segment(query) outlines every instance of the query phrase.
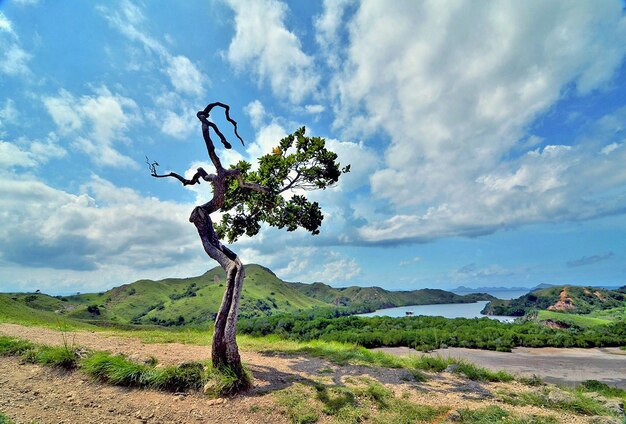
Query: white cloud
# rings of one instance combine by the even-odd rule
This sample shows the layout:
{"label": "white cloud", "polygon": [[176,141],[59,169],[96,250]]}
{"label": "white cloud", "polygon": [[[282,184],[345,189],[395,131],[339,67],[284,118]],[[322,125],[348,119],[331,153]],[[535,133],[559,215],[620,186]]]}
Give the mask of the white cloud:
{"label": "white cloud", "polygon": [[15,107],[15,102],[11,99],[7,98],[4,102],[4,106],[0,110],[0,130],[8,123],[15,123],[17,119],[18,115],[18,111]]}
{"label": "white cloud", "polygon": [[299,246],[267,251],[262,250],[268,246],[261,246],[257,244],[253,247],[246,247],[241,249],[242,260],[247,263],[259,263],[269,267],[282,279],[289,281],[294,281],[310,283],[315,282],[322,282],[335,285],[352,281],[362,274],[362,270],[356,261],[343,255],[338,252],[325,248]]}
{"label": "white cloud", "polygon": [[[38,180],[5,175],[0,177],[0,191],[3,201],[0,207],[0,213],[6,221],[0,230],[0,236],[4,242],[0,246],[0,259],[6,266],[60,270],[83,271],[98,270],[110,279],[114,270],[152,270],[181,264],[192,265],[202,259],[202,251],[193,226],[187,221],[192,205],[183,205],[142,196],[130,188],[118,187],[94,175],[83,187],[80,194],[74,194],[53,188]],[[126,282],[123,275],[117,274],[118,282]]]}
{"label": "white cloud", "polygon": [[199,70],[197,66],[186,56],[172,53],[161,42],[151,35],[141,26],[145,19],[142,9],[129,1],[122,1],[119,8],[114,10],[103,6],[98,7],[100,11],[110,24],[130,40],[140,43],[146,50],[155,54],[164,66],[163,71],[169,78],[171,85],[181,94],[186,94],[201,97],[209,83],[209,78]]}
{"label": "white cloud", "polygon": [[17,166],[24,167],[31,167],[36,165],[36,162],[29,151],[24,151],[14,144],[0,140],[0,168],[9,168]]}
{"label": "white cloud", "polygon": [[17,36],[14,31],[12,26],[12,22],[0,11],[0,31],[7,33],[15,37],[17,37]]}
{"label": "white cloud", "polygon": [[0,169],[9,169],[17,167],[29,168],[46,163],[51,159],[56,159],[64,157],[67,153],[65,149],[57,144],[55,138],[51,134],[44,143],[37,140],[30,142],[20,138],[17,143],[13,143],[4,141],[0,141]]}
{"label": "white cloud", "polygon": [[[551,143],[525,133],[532,122],[550,109],[570,86],[569,95],[584,95],[594,90],[606,89],[626,54],[626,22],[620,2],[580,2],[573,5],[569,2],[525,2],[477,4],[470,2],[441,3],[403,2],[384,3],[363,0],[350,23],[349,46],[342,52],[348,60],[334,78],[337,118],[335,124],[350,134],[369,134],[382,129],[390,138],[383,166],[371,176],[372,206],[386,209],[385,220],[364,225],[359,232],[365,241],[431,240],[438,237],[487,234],[503,227],[562,219],[584,219],[624,208],[623,197],[600,202],[602,188],[622,182],[623,171],[611,176],[605,169],[615,169],[621,156],[602,155],[582,146],[537,148],[537,143]],[[583,184],[579,173],[588,174],[592,180]],[[581,199],[581,189],[589,196]]]}
{"label": "white cloud", "polygon": [[[91,159],[95,164],[120,167],[136,166],[136,162],[130,158],[120,153],[113,145],[118,142],[127,140],[125,134],[131,123],[137,120],[138,107],[132,99],[116,94],[111,93],[105,86],[95,91],[95,95],[87,95],[77,98],[65,90],[61,90],[58,96],[44,97],[43,102],[61,134],[73,137],[73,146],[89,155]],[[86,122],[88,128],[83,131]]]}
{"label": "white cloud", "polygon": [[318,104],[312,104],[310,105],[305,105],[305,109],[307,113],[313,114],[317,114],[322,113],[325,109],[326,108],[322,105]]}
{"label": "white cloud", "polygon": [[341,62],[339,45],[340,45],[339,31],[344,24],[343,19],[346,8],[354,3],[354,0],[324,0],[323,5],[323,13],[315,19],[314,24],[316,31],[316,40],[321,49],[325,54],[326,62],[331,68],[336,69],[340,66]]}
{"label": "white cloud", "polygon": [[7,46],[0,42],[0,47],[3,47],[4,52],[0,58],[0,72],[1,72],[10,76],[21,76],[30,74],[30,70],[28,67],[27,62],[31,59],[31,55],[29,54],[16,44],[11,44]]}
{"label": "white cloud", "polygon": [[252,124],[254,128],[259,128],[263,122],[266,115],[265,109],[262,103],[258,100],[254,100],[248,104],[245,108],[245,112],[249,115]]}
{"label": "white cloud", "polygon": [[182,93],[190,94],[200,96],[205,92],[204,87],[206,78],[188,58],[184,56],[179,55],[168,58],[168,67],[166,71],[175,89]]}
{"label": "white cloud", "polygon": [[294,103],[300,103],[317,89],[320,78],[314,67],[313,58],[303,52],[300,40],[294,33],[288,30],[285,24],[288,8],[284,3],[276,0],[258,0],[236,1],[232,0],[227,2],[235,13],[235,36],[231,42],[227,54],[227,59],[237,69],[251,68],[258,78],[260,83],[269,82],[273,93]]}

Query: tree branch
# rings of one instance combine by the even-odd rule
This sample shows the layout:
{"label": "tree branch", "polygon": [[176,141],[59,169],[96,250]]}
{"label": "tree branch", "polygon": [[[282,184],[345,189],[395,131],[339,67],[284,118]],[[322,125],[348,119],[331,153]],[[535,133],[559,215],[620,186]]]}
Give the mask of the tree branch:
{"label": "tree branch", "polygon": [[190,185],[194,185],[199,183],[201,178],[206,181],[212,182],[217,177],[213,174],[208,174],[202,167],[198,168],[192,179],[189,180],[178,174],[174,172],[171,172],[167,174],[158,174],[157,169],[159,165],[156,161],[151,163],[146,156],[146,162],[150,170],[152,176],[156,178],[161,178],[172,177],[177,179],[185,186]]}
{"label": "tree branch", "polygon": [[243,178],[239,169],[232,169],[227,171],[226,172],[226,176],[230,177],[234,177],[237,179],[238,183],[241,188],[245,188],[257,191],[266,194],[270,193],[269,188],[257,183],[245,182]]}

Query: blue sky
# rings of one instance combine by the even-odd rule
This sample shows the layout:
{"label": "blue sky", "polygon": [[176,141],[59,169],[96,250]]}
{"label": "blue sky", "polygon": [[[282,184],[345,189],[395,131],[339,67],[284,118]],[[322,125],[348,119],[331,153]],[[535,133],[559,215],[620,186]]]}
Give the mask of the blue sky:
{"label": "blue sky", "polygon": [[322,2],[242,1],[118,1],[70,2],[15,0],[0,2],[0,287],[2,291],[40,290],[51,293],[98,291],[138,279],[194,276],[215,266],[203,253],[193,226],[186,221],[194,205],[210,199],[210,186],[181,187],[178,183],[150,178],[144,156],[159,161],[162,169],[189,173],[207,161],[195,112],[214,100],[229,103],[246,144],[221,153],[226,163],[267,154],[280,138],[305,124],[309,134],[322,136],[352,170],[335,188],[310,195],[321,204],[326,216],[319,236],[266,228],[254,239],[241,239],[234,246],[245,262],[262,263],[287,281],[321,281],[337,286],[357,284],[397,289],[468,286],[532,286],[540,283],[626,285],[626,24],[623,1],[436,2],[331,0]]}

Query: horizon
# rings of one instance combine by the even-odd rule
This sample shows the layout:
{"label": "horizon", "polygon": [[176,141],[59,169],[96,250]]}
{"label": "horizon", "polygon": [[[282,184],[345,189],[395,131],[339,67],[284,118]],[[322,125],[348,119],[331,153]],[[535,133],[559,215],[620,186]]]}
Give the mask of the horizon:
{"label": "horizon", "polygon": [[159,162],[163,170],[187,175],[208,163],[196,112],[215,100],[229,104],[246,146],[240,145],[221,114],[211,115],[234,146],[216,151],[226,166],[270,152],[282,137],[305,125],[308,135],[324,137],[343,165],[352,168],[332,189],[306,194],[320,204],[325,217],[318,236],[264,227],[255,238],[245,237],[230,246],[246,263],[262,263],[284,281],[322,282],[337,287],[373,283],[388,290],[469,287],[533,287],[539,284],[626,286],[626,6],[622,0],[599,2],[435,3],[340,0],[315,3],[273,0],[216,0],[136,4],[127,0],[99,3],[53,2],[42,0],[0,1],[0,235],[0,291],[97,292],[141,279],[187,278],[214,267],[187,218],[195,205],[209,200],[210,186],[186,186],[152,178],[145,163],[146,157]]}
{"label": "horizon", "polygon": [[[428,286],[407,290],[409,291],[427,289],[437,289],[455,293],[488,293],[488,291],[499,292],[529,292],[543,288],[565,286],[589,287],[609,289],[618,289],[626,286],[614,285],[600,285],[577,284],[555,285],[544,283],[540,283],[535,285],[526,287],[518,286],[507,287],[501,286],[487,286],[475,287],[459,286],[447,288]],[[34,294],[38,293],[55,297],[91,294],[109,291],[124,286],[131,285],[140,281],[148,281],[157,282],[169,279],[183,279],[200,277],[221,267],[217,266],[199,275],[184,277],[166,277],[162,279],[155,280],[149,279],[141,279],[105,288],[96,292],[82,292],[78,291],[56,292],[52,291],[48,292],[38,289],[34,289],[31,291],[0,291],[0,293],[12,294],[10,293]],[[384,288],[374,283],[366,283],[346,285],[335,285],[320,281],[309,282],[291,281],[287,281],[277,277],[282,281],[286,283],[305,284],[323,284],[338,289],[353,287],[373,288],[377,287],[392,292],[407,291],[406,289]],[[243,266],[258,266],[263,268],[272,273],[274,272],[267,267],[260,264],[250,263]]]}

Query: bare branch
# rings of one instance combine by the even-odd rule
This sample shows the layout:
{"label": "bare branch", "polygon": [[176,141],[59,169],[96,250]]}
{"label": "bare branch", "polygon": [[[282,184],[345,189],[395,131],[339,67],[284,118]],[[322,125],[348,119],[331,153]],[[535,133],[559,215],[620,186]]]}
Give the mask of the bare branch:
{"label": "bare branch", "polygon": [[[238,133],[237,128],[237,122],[232,119],[229,114],[230,106],[226,104],[219,102],[210,103],[203,111],[203,114],[208,118],[212,109],[216,106],[222,107],[225,111],[225,115],[227,120],[232,124],[234,128],[234,132],[238,139],[241,141],[242,145],[246,145],[243,140]],[[223,142],[224,140],[222,137],[220,137]]]}
{"label": "bare branch", "polygon": [[159,165],[156,161],[151,163],[146,156],[146,162],[151,172],[151,176],[157,178],[161,178],[172,177],[178,179],[184,186],[191,185],[199,184],[201,178],[206,181],[211,182],[215,180],[216,176],[212,174],[208,174],[204,169],[200,167],[191,179],[189,180],[178,174],[174,172],[171,172],[167,174],[158,174],[157,169]]}

